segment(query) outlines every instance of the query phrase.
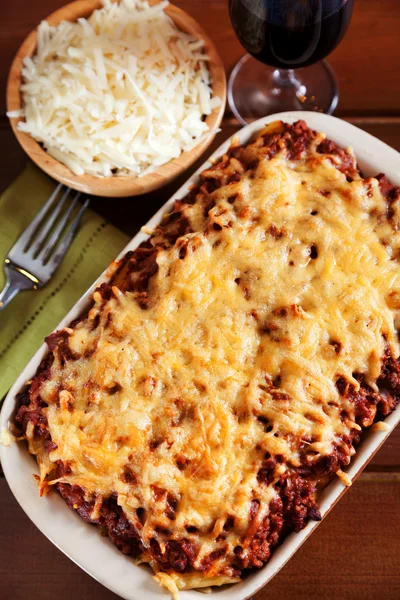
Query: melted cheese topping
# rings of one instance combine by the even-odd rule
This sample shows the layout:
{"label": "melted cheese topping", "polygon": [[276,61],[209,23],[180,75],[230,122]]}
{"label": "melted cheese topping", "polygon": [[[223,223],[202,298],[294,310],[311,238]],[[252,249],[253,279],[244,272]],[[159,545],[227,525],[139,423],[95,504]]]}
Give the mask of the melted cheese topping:
{"label": "melted cheese topping", "polygon": [[[229,516],[234,516],[234,529],[226,534],[228,553],[215,561],[206,576],[218,579],[234,548],[249,529],[251,500],[261,503],[257,518],[260,523],[276,493],[273,486],[256,479],[266,453],[285,457],[276,474],[299,465],[305,447],[318,459],[342,445],[341,438],[357,426],[352,403],[341,398],[334,382],[341,376],[359,388],[355,373],[363,374],[372,387],[379,375],[386,343],[395,358],[400,354],[394,325],[400,292],[399,265],[392,260],[392,249],[399,241],[385,218],[387,206],[376,180],[370,179],[368,187],[360,177],[349,183],[328,157],[309,151],[304,159],[289,162],[283,149],[272,160],[261,160],[255,171],[244,173],[241,179],[211,193],[215,204],[206,218],[195,203],[190,209],[195,230],[158,254],[158,272],[150,279],[150,306],[143,311],[133,294],[114,287],[114,296],[105,303],[97,292],[90,315],[70,332],[69,347],[80,358],[63,363],[56,352],[50,379],[41,386],[51,437],[58,447],[49,458],[68,462],[72,471],[61,479],[106,497],[117,491],[118,502],[138,529],[146,548],[154,537],[163,545],[162,527],[171,531],[174,539],[191,538],[190,527],[199,529],[193,536],[199,550],[196,566],[219,545],[215,541]],[[175,521],[168,517],[168,503],[171,496],[176,502]],[[144,509],[144,524],[139,521],[135,510]],[[180,574],[174,585],[188,588]]]}

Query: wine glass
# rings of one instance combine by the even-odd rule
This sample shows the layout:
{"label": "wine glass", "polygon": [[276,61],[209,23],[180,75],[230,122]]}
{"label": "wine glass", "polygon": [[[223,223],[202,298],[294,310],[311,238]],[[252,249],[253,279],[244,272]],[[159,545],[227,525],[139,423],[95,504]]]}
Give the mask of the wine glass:
{"label": "wine glass", "polygon": [[263,117],[268,114],[289,110],[315,110],[331,114],[336,108],[338,101],[338,88],[334,71],[324,59],[339,43],[345,34],[352,15],[354,0],[229,0],[229,8],[232,25],[239,40],[248,53],[239,60],[229,78],[228,97],[232,112],[243,126],[251,119]]}

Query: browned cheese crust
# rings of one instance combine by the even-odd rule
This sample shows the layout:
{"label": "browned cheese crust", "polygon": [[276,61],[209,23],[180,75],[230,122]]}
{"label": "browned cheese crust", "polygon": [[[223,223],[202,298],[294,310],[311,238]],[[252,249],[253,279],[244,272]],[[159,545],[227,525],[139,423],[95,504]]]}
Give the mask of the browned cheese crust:
{"label": "browned cheese crust", "polygon": [[[264,565],[269,560],[272,550],[292,531],[300,531],[310,519],[319,520],[318,495],[339,470],[349,463],[353,447],[359,443],[362,432],[376,421],[384,419],[398,404],[400,397],[400,361],[387,349],[381,360],[381,372],[374,388],[367,382],[363,374],[353,373],[354,379],[359,382],[359,388],[338,374],[336,385],[340,396],[354,405],[356,428],[335,443],[333,451],[317,460],[308,448],[313,439],[304,439],[299,466],[290,466],[280,474],[279,467],[284,461],[283,455],[266,452],[257,475],[258,482],[273,486],[276,493],[264,518],[257,519],[261,498],[253,498],[250,507],[249,527],[221,572],[231,577],[243,576],[247,570]],[[279,152],[286,152],[288,162],[303,158],[317,134],[300,121],[292,125],[280,123],[268,128],[247,146],[234,145],[225,156],[200,176],[200,181],[185,198],[176,201],[171,212],[166,215],[151,237],[123,259],[111,282],[102,284],[97,290],[104,304],[113,296],[115,287],[124,293],[131,292],[145,312],[153,300],[148,286],[158,270],[157,257],[160,252],[174,246],[179,249],[179,257],[184,261],[188,242],[187,234],[196,230],[192,207],[199,206],[206,222],[205,229],[217,233],[225,226],[214,211],[210,214],[214,206],[213,191],[241,180],[242,175],[254,172],[261,161],[273,159]],[[195,563],[199,550],[196,541],[197,527],[188,525],[188,536],[177,539],[174,533],[174,521],[180,500],[167,493],[166,512],[171,526],[160,531],[163,542],[154,538],[145,550],[141,537],[141,524],[147,519],[143,509],[137,509],[137,520],[128,517],[118,504],[116,494],[100,499],[79,486],[60,482],[55,485],[65,502],[87,522],[99,525],[106,531],[111,541],[125,554],[138,558],[145,552],[146,560],[165,572],[190,573],[194,571],[214,575],[212,565],[222,559],[227,550],[224,541],[229,532],[235,529],[235,515],[228,515],[216,541],[215,549],[203,558],[200,565]],[[18,398],[19,406],[14,422],[26,433],[29,423],[34,429],[34,438],[48,453],[55,449],[44,411],[47,405],[40,396],[43,383],[50,378],[53,359],[56,354],[64,364],[80,359],[69,346],[69,329],[48,336],[49,353],[40,366],[35,378]],[[352,154],[338,147],[331,141],[325,139],[318,145],[317,152],[331,160],[337,169],[343,173],[349,183],[360,174]],[[400,189],[391,185],[382,174],[378,178],[381,191],[387,202],[386,218],[395,228],[393,206],[400,197]],[[47,479],[58,479],[71,469],[71,465],[58,460]],[[233,194],[228,201],[240,211],[246,211],[246,201]],[[270,383],[269,392],[279,400],[281,382],[277,380]],[[267,432],[271,425],[269,420],[260,414],[257,419]],[[331,344],[335,353],[341,353],[341,340],[332,340]],[[135,477],[128,469],[125,474],[126,481],[135,487]],[[243,287],[243,294],[250,294],[246,280],[236,282]],[[166,490],[154,489],[155,496],[166,494]],[[270,234],[279,238],[281,232],[272,228]],[[364,178],[366,190],[371,184],[371,178]],[[111,396],[119,391],[116,386],[108,391]],[[276,319],[285,319],[285,307]],[[341,417],[344,421],[349,417],[344,409]],[[94,328],[99,325],[100,317],[92,323]],[[311,248],[310,255],[318,250]]]}

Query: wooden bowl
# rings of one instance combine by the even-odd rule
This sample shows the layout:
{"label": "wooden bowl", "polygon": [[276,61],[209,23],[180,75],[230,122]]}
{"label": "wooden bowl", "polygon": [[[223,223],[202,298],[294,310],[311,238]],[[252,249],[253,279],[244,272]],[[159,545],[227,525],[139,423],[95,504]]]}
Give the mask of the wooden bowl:
{"label": "wooden bowl", "polygon": [[[140,177],[132,175],[108,177],[101,178],[86,174],[82,175],[75,175],[65,166],[53,158],[30,135],[16,129],[20,118],[10,118],[11,126],[21,146],[33,161],[50,176],[72,188],[88,194],[110,197],[122,197],[139,195],[160,188],[175,178],[194,163],[211,143],[216,134],[211,134],[200,142],[191,150],[183,153],[177,158],[158,168],[153,172]],[[173,20],[179,29],[205,41],[205,51],[210,58],[209,66],[212,82],[213,94],[221,98],[221,105],[215,108],[206,119],[210,131],[217,129],[221,123],[226,103],[226,79],[223,64],[212,41],[198,23],[188,14],[174,5],[168,5],[164,12]],[[34,55],[37,44],[37,35],[36,30],[29,34],[19,49],[11,66],[7,86],[7,111],[16,111],[22,109],[22,98],[20,92],[22,80],[22,61],[25,57]],[[102,0],[79,0],[66,5],[53,13],[46,19],[50,25],[55,26],[63,20],[74,21],[81,17],[87,18],[94,10],[102,7]],[[160,0],[149,0],[149,4],[156,4]]]}

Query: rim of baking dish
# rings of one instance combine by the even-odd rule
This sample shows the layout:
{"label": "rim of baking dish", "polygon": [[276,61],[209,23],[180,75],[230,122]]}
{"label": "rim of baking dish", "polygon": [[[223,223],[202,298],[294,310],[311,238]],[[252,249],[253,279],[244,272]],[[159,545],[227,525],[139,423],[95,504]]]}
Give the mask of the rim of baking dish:
{"label": "rim of baking dish", "polygon": [[[95,579],[126,600],[137,600],[145,595],[147,600],[170,599],[170,594],[160,587],[151,577],[152,572],[145,566],[135,566],[132,559],[119,552],[108,539],[101,536],[96,528],[89,527],[78,515],[72,512],[58,494],[51,493],[41,499],[32,473],[37,472],[36,460],[28,453],[25,444],[13,443],[9,446],[0,446],[0,457],[5,475],[12,492],[27,515],[45,536],[74,562]],[[243,128],[234,135],[242,144],[248,142],[264,125],[276,120],[292,123],[302,118],[310,128],[322,131],[341,147],[353,147],[360,167],[367,175],[384,171],[393,183],[400,185],[400,154],[376,138],[352,125],[337,118],[317,113],[296,111],[276,114],[259,120]],[[311,534],[319,523],[311,520],[299,533],[291,533],[274,552],[270,560],[265,566],[248,576],[240,583],[212,589],[220,600],[247,600],[272,579]],[[400,406],[384,422],[389,426],[387,431],[371,430],[365,433],[355,455],[346,471],[353,482],[400,421]],[[48,351],[47,346],[43,344],[22,372],[6,397],[0,416],[0,430],[6,428],[15,410],[15,396],[34,375],[41,360]],[[147,227],[154,228],[175,200],[183,197],[196,181],[200,173],[228,150],[232,138],[222,144],[198,170],[147,223]],[[318,497],[322,518],[326,516],[348,488],[336,477]],[[106,270],[80,299],[56,328],[61,329],[89,308],[91,294],[96,286],[108,279],[110,271]],[[128,244],[119,257],[137,246],[149,236],[140,231]],[[180,600],[202,600],[198,591],[180,591]]]}

